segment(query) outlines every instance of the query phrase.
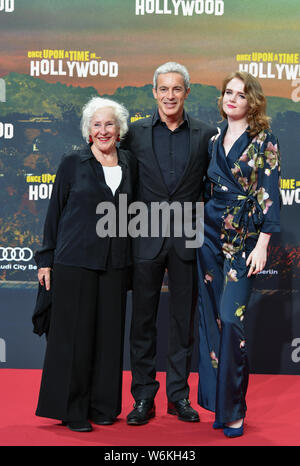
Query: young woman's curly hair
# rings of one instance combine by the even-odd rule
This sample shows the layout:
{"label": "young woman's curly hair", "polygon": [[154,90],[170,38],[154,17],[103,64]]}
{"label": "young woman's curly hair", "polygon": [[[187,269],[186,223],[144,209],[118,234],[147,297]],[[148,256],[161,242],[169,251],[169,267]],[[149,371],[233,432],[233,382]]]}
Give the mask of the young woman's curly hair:
{"label": "young woman's curly hair", "polygon": [[249,133],[251,137],[256,136],[262,130],[270,129],[270,118],[266,114],[266,99],[259,81],[252,75],[246,72],[237,71],[229,74],[224,80],[222,86],[222,93],[218,100],[218,105],[220,113],[223,119],[227,119],[227,116],[223,109],[223,97],[228,84],[234,78],[240,79],[244,84],[244,91],[249,107],[247,116],[249,127]]}

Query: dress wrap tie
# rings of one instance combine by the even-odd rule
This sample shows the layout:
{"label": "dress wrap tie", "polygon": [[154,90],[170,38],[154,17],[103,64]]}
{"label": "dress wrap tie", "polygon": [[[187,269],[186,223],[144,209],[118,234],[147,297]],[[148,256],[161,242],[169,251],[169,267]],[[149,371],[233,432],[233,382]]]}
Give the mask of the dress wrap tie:
{"label": "dress wrap tie", "polygon": [[227,193],[226,191],[222,191],[222,192],[214,190],[213,197],[219,200],[226,201],[226,200],[233,201],[238,201],[230,208],[230,212],[233,216],[232,224],[235,228],[239,229],[243,229],[247,230],[249,219],[249,214],[250,212],[254,224],[257,230],[263,223],[263,211],[255,195],[247,194],[243,194]]}

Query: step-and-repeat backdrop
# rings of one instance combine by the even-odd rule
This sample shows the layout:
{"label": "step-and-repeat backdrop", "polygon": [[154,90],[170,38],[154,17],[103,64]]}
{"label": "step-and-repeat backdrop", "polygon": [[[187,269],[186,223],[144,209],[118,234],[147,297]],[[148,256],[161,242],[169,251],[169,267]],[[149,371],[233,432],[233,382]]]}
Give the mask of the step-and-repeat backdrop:
{"label": "step-and-repeat backdrop", "polygon": [[[299,52],[300,0],[223,0],[47,0],[0,0],[0,33],[1,41],[0,70],[0,368],[41,368],[46,341],[33,333],[31,319],[37,291],[37,269],[32,255],[41,244],[43,224],[58,165],[64,153],[83,144],[79,126],[82,106],[94,95],[107,96],[123,103],[129,109],[131,121],[151,114],[155,108],[151,84],[154,70],[165,61],[177,61],[187,66],[191,76],[191,92],[185,108],[193,116],[217,125],[220,119],[216,104],[222,79],[233,70],[246,70],[259,78],[268,99],[268,112],[272,119],[272,128],[280,142],[282,158],[282,232],[272,236],[267,267],[257,278],[246,320],[252,372],[298,374],[300,369],[300,301],[299,292],[300,252],[299,233],[300,172],[300,59]],[[162,291],[158,322],[159,370],[165,367],[168,291],[167,274]],[[129,292],[126,334],[125,369],[129,369],[128,348],[128,329],[131,313],[131,296]],[[193,370],[197,370],[197,356],[195,352]]]}

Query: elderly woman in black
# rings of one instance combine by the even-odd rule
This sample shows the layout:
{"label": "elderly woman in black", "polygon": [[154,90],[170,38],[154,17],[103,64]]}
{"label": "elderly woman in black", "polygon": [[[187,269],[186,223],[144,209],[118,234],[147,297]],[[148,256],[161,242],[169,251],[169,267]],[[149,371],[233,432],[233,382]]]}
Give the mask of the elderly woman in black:
{"label": "elderly woman in black", "polygon": [[[95,228],[100,218],[97,213],[102,202],[109,202],[115,209],[118,216],[120,194],[126,195],[128,205],[132,200],[136,166],[130,152],[117,148],[117,143],[127,131],[128,112],[123,106],[111,100],[94,97],[84,106],[81,124],[82,134],[88,146],[64,157],[58,169],[45,223],[43,246],[35,255],[39,281],[52,294],[50,325],[38,404],[36,414],[43,417],[59,419],[72,430],[82,432],[93,430],[90,422],[102,425],[113,423],[121,410],[123,344],[126,301],[129,268],[131,261],[130,241],[128,237],[110,234],[99,236],[99,228]],[[53,269],[52,277],[50,285],[50,273]]]}

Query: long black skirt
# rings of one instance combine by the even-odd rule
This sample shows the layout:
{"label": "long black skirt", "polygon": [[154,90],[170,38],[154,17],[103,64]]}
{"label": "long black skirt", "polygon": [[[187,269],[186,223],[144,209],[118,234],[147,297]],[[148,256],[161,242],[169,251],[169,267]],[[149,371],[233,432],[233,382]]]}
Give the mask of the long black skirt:
{"label": "long black skirt", "polygon": [[105,418],[115,417],[121,412],[122,372],[125,318],[127,287],[127,269],[113,269],[109,267],[106,271],[95,271],[78,267],[73,267],[56,264],[53,271],[51,319],[36,415],[44,417],[73,421],[85,420],[96,415]]}

